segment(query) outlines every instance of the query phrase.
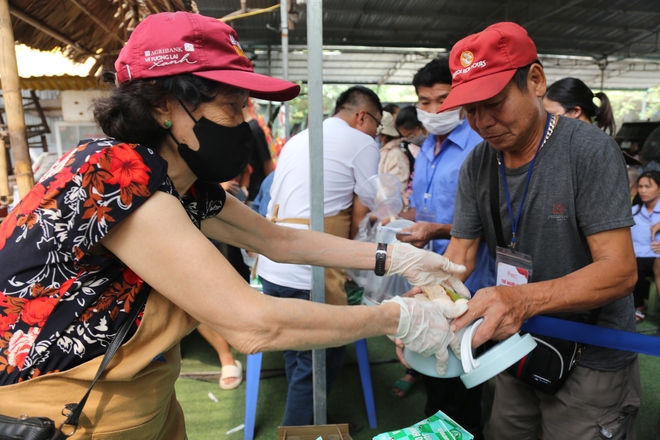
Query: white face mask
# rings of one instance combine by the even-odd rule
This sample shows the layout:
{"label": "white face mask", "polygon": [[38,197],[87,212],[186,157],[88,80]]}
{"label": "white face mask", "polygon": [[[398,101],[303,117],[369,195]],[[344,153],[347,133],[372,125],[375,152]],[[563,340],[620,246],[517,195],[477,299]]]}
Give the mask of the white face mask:
{"label": "white face mask", "polygon": [[435,114],[416,108],[418,119],[429,133],[436,135],[444,135],[449,133],[457,127],[461,122],[459,115],[461,110],[459,109]]}

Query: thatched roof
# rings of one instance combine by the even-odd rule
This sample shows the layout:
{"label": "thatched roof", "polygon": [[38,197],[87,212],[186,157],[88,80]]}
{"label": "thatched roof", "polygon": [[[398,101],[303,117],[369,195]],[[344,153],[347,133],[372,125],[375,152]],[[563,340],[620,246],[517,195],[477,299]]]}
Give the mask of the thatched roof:
{"label": "thatched roof", "polygon": [[113,61],[118,54],[136,24],[149,14],[160,12],[184,10],[197,12],[195,2],[188,0],[9,0],[10,11],[12,18],[12,24],[15,40],[32,48],[47,51],[60,48],[66,56],[77,62],[84,62],[90,56],[97,58],[97,63],[92,69],[92,73],[101,66]]}
{"label": "thatched roof", "polygon": [[[39,76],[19,79],[19,85],[21,90],[88,90],[102,87],[98,78],[90,75],[86,77],[70,75],[58,75],[56,76]],[[2,82],[0,78],[0,89],[2,89]]]}

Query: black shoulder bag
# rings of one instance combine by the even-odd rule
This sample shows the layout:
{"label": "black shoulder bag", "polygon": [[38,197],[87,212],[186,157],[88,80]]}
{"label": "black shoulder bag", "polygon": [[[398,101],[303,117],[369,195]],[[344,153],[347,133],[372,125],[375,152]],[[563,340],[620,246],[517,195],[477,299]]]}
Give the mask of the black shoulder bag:
{"label": "black shoulder bag", "polygon": [[[108,347],[103,359],[89,388],[79,403],[66,404],[61,413],[68,418],[57,429],[53,420],[46,417],[33,417],[23,416],[17,418],[0,415],[0,440],[63,440],[73,435],[76,431],[83,408],[93,387],[110,362],[116,352],[121,345],[132,324],[148,298],[151,288],[148,284],[144,286],[144,293],[140,292],[127,318]],[[61,429],[66,425],[72,426],[72,431],[66,434]]]}
{"label": "black shoulder bag", "polygon": [[[564,384],[580,359],[581,353],[585,346],[572,341],[531,334],[538,344],[534,350],[506,370],[508,373],[538,390],[553,396]],[[491,170],[490,183],[490,207],[498,246],[506,248],[500,216],[499,197],[499,167],[495,157]],[[598,318],[601,308],[590,311],[588,323],[594,325]]]}

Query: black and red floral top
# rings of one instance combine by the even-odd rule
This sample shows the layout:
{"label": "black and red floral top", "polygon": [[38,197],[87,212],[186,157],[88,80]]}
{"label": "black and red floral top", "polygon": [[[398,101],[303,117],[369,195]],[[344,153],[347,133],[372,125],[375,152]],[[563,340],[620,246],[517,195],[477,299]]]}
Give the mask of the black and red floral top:
{"label": "black and red floral top", "polygon": [[[21,201],[0,225],[0,385],[12,384],[50,373],[67,370],[105,353],[108,345],[124,321],[142,285],[142,280],[113,254],[94,255],[89,251],[117,224],[138,208],[156,191],[163,191],[179,198],[192,221],[199,227],[201,220],[219,213],[227,197],[221,186],[197,182],[183,197],[179,196],[167,174],[167,162],[149,148],[112,139],[94,139],[84,141],[61,158]],[[132,336],[139,325],[140,318],[134,324],[128,337]]]}

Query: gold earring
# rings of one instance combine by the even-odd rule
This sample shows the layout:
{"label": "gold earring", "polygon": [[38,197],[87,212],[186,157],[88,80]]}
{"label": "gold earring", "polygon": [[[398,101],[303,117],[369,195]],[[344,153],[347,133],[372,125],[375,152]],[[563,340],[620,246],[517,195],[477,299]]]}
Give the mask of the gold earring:
{"label": "gold earring", "polygon": [[164,126],[166,129],[170,129],[172,126],[172,121],[169,119],[168,119],[164,122]]}

